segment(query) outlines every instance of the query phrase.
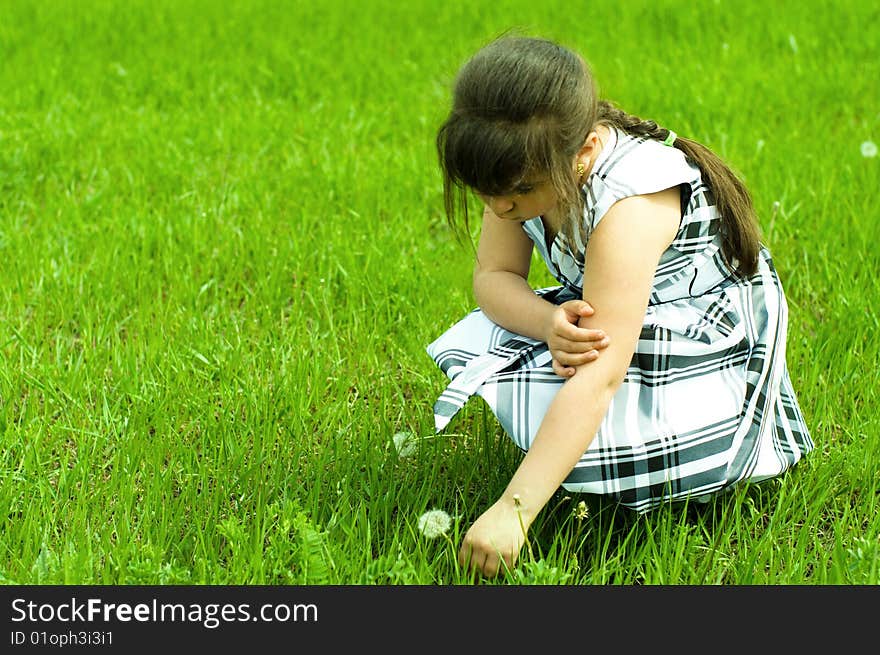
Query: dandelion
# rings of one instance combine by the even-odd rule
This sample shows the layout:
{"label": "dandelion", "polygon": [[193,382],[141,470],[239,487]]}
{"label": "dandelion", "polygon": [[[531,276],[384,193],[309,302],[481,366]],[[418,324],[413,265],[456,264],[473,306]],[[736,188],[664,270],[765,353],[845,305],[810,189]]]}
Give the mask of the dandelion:
{"label": "dandelion", "polygon": [[422,514],[418,521],[418,529],[424,536],[430,539],[434,539],[443,536],[447,533],[451,526],[452,521],[450,516],[445,511],[437,509],[433,509]]}
{"label": "dandelion", "polygon": [[780,201],[774,201],[772,205],[772,211],[770,219],[770,230],[772,231],[777,216],[781,210],[782,206]]}
{"label": "dandelion", "polygon": [[878,149],[877,144],[872,141],[868,140],[863,142],[860,147],[861,153],[863,157],[870,158],[876,157],[878,153]]}
{"label": "dandelion", "polygon": [[393,442],[399,457],[403,458],[411,456],[417,451],[418,439],[410,432],[398,432],[393,437]]}
{"label": "dandelion", "polygon": [[574,517],[579,520],[583,520],[589,517],[589,511],[585,502],[586,501],[581,500],[577,505],[574,511]]}

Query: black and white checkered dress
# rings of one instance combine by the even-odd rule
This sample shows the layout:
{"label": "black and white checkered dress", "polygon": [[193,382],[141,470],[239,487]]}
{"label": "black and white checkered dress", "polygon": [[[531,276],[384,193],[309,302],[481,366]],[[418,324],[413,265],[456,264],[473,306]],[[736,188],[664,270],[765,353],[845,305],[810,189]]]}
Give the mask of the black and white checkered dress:
{"label": "black and white checkered dress", "polygon": [[[761,249],[758,273],[746,280],[732,275],[720,256],[719,216],[698,168],[687,162],[681,150],[614,130],[585,185],[585,219],[592,230],[612,205],[623,198],[683,185],[683,218],[676,237],[659,262],[640,337],[623,383],[613,398],[598,433],[562,485],[568,491],[611,495],[627,506],[643,512],[664,501],[706,496],[745,480],[760,480],[780,475],[814,448],[785,366],[788,305],[768,251]],[[549,406],[565,380],[553,372],[547,344],[504,330],[475,309],[426,347],[429,354],[451,381],[434,405],[436,431],[441,431],[474,393],[485,400],[518,448],[527,451]],[[584,242],[567,249],[561,234],[547,249],[541,220],[538,216],[522,225],[560,286],[536,291],[555,304],[582,296]]]}

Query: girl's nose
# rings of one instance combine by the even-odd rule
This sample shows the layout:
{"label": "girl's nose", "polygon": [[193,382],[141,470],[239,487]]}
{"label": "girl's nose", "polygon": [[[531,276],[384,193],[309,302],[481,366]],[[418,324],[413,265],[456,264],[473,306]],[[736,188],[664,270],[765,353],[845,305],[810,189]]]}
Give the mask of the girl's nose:
{"label": "girl's nose", "polygon": [[505,197],[494,196],[489,198],[489,203],[490,207],[496,216],[500,216],[510,211],[514,206],[514,202]]}

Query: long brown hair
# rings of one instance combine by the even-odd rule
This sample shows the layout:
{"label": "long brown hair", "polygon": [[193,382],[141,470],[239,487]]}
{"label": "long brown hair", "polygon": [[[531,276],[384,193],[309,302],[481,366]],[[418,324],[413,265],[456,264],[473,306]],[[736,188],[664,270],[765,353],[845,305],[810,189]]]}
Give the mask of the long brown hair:
{"label": "long brown hair", "polygon": [[[520,181],[538,173],[548,175],[557,195],[562,223],[561,232],[571,244],[576,230],[582,229],[583,201],[572,167],[574,159],[591,131],[599,124],[609,125],[629,134],[663,141],[670,130],[624,112],[609,101],[599,101],[590,67],[577,53],[546,39],[506,35],[481,48],[459,71],[454,84],[452,109],[437,133],[436,144],[444,185],[444,207],[449,224],[458,235],[457,214],[462,215],[464,228],[469,232],[467,189],[491,196],[509,194]],[[732,269],[747,277],[755,272],[760,245],[758,226],[750,194],[740,179],[716,154],[696,141],[677,136],[673,145],[700,169],[710,189],[722,221],[722,252]]]}

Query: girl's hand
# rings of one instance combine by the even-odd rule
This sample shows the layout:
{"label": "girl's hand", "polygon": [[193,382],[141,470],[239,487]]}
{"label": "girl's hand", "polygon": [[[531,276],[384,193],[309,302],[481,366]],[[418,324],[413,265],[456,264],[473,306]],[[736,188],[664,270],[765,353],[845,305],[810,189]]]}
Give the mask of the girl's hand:
{"label": "girl's hand", "polygon": [[482,514],[466,533],[459,551],[458,560],[461,566],[472,571],[477,571],[488,577],[495,577],[502,568],[512,569],[518,558],[521,547],[524,543],[529,525],[521,511],[512,501],[502,498]]}
{"label": "girl's hand", "polygon": [[578,327],[579,318],[593,315],[594,309],[584,300],[570,300],[556,307],[551,315],[546,341],[552,357],[552,366],[555,373],[563,377],[571,377],[575,372],[575,367],[595,360],[599,355],[599,351],[607,347],[610,341],[603,331]]}

